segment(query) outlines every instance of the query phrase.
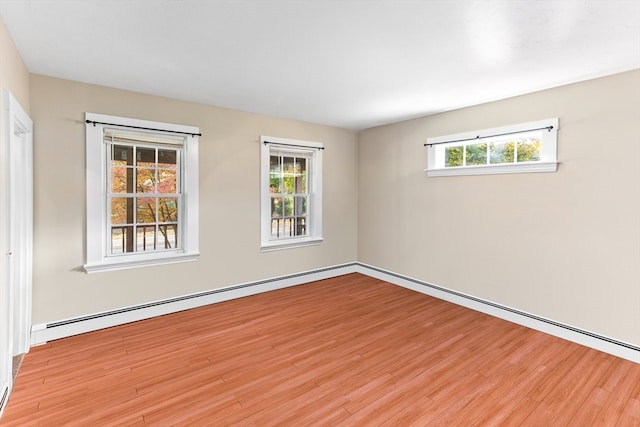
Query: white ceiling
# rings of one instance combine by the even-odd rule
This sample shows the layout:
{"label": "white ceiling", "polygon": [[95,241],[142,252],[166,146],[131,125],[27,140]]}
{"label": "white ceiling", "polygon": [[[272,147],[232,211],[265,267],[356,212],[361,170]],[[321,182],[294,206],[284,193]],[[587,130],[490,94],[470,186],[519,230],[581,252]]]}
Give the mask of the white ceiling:
{"label": "white ceiling", "polygon": [[360,129],[495,100],[640,67],[640,0],[423,0],[128,0],[0,0],[0,13],[30,72],[241,110],[354,129]]}

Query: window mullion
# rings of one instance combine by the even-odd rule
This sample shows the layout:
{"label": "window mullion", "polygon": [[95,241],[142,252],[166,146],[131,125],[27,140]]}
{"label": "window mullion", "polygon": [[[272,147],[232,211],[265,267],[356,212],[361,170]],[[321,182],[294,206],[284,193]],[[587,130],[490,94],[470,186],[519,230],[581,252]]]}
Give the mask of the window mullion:
{"label": "window mullion", "polygon": [[112,144],[105,144],[106,156],[106,175],[107,179],[104,180],[105,183],[103,188],[105,203],[105,216],[106,220],[104,226],[106,225],[106,230],[103,230],[105,237],[103,246],[106,246],[104,254],[111,254],[113,251],[113,234],[111,214],[112,205],[111,188],[112,165],[111,165],[113,156],[112,151]]}
{"label": "window mullion", "polygon": [[490,164],[490,147],[491,143],[489,139],[488,141],[484,142],[486,143],[486,163],[487,165]]}
{"label": "window mullion", "polygon": [[158,148],[156,147],[154,151],[155,162],[154,163],[154,194],[156,198],[156,221],[154,225],[153,244],[153,251],[158,250],[157,243],[158,245],[159,227],[159,221],[157,221],[159,197],[160,196],[159,189],[159,157]]}
{"label": "window mullion", "polygon": [[132,196],[133,224],[132,228],[133,232],[132,239],[132,252],[137,252],[137,213],[138,209],[137,208],[138,204],[137,195],[137,159],[138,147],[134,145],[133,148],[132,171],[132,181],[133,185],[132,192],[133,198]]}

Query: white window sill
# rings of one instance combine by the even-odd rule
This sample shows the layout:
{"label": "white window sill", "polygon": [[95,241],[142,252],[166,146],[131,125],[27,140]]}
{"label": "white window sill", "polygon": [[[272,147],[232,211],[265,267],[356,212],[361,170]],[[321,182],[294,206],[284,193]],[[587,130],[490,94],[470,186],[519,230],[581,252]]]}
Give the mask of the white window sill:
{"label": "white window sill", "polygon": [[172,254],[169,256],[162,256],[153,258],[137,259],[132,259],[130,258],[125,260],[114,258],[107,258],[104,262],[100,263],[87,264],[83,266],[86,273],[92,273],[121,270],[148,266],[168,264],[196,261],[200,254],[198,253],[193,253],[191,254]]}
{"label": "white window sill", "polygon": [[317,245],[321,243],[325,239],[321,238],[310,238],[303,240],[275,241],[262,244],[260,249],[263,252],[279,250],[308,246]]}
{"label": "white window sill", "polygon": [[557,162],[532,162],[530,163],[504,164],[494,165],[467,166],[431,169],[425,169],[428,177],[456,176],[473,175],[505,174],[518,173],[557,172]]}

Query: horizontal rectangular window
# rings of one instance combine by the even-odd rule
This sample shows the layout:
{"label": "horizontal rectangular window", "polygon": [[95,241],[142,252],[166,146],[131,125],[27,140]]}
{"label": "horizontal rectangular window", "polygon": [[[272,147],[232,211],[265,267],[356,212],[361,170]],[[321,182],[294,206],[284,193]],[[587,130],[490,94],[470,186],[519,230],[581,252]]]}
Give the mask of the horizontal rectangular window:
{"label": "horizontal rectangular window", "polygon": [[534,122],[432,138],[427,139],[428,162],[427,175],[432,176],[469,175],[532,172],[549,172],[557,170],[557,140],[558,118]]}

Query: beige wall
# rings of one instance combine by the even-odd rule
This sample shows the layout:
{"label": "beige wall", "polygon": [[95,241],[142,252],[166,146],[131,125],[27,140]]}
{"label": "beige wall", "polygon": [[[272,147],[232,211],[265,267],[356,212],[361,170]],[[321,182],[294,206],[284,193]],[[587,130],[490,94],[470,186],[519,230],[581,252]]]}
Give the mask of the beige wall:
{"label": "beige wall", "polygon": [[7,144],[5,134],[7,127],[5,120],[4,90],[12,93],[25,111],[29,113],[29,73],[12,40],[1,17],[0,20],[0,393],[5,385],[11,372],[10,369],[12,352],[9,351],[11,334],[7,315],[10,311],[10,297],[7,273],[7,259],[6,252],[8,248],[7,233],[8,225],[6,191],[6,173],[7,161],[6,156]]}
{"label": "beige wall", "polygon": [[[359,134],[359,261],[376,266],[637,345],[640,339],[640,71],[638,70],[500,101],[363,131]],[[425,138],[543,119],[559,116],[558,150],[559,170],[554,173],[427,178]]]}
{"label": "beige wall", "polygon": [[[31,75],[31,114],[35,124],[34,143],[35,231],[33,320],[35,324],[63,319],[241,283],[355,261],[357,257],[357,135],[353,131],[235,111],[35,75]],[[85,232],[85,128],[83,121],[85,112],[90,112],[198,126],[203,135],[199,145],[200,195],[200,259],[196,262],[150,267],[88,275],[79,271],[84,262]],[[259,138],[261,134],[280,137],[324,142],[324,197],[323,230],[325,240],[322,245],[260,253]]]}
{"label": "beige wall", "polygon": [[18,101],[26,112],[29,113],[29,73],[9,34],[5,25],[0,16],[0,85],[1,89],[10,91]]}
{"label": "beige wall", "polygon": [[[4,169],[5,165],[6,146],[5,135],[6,130],[4,97],[3,92],[8,91],[16,98],[26,112],[29,113],[29,73],[11,38],[1,17],[0,18],[0,165],[2,165],[2,173],[0,173],[0,188],[4,194],[5,184],[6,186]],[[3,251],[5,247],[6,229],[7,225],[6,220],[6,201],[4,197],[0,197],[0,241]],[[6,271],[5,264],[6,260],[4,255],[0,257],[0,272]],[[0,280],[5,280],[3,276]]]}

